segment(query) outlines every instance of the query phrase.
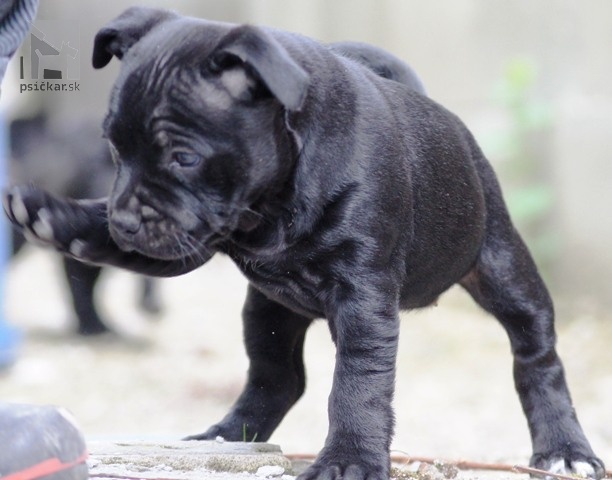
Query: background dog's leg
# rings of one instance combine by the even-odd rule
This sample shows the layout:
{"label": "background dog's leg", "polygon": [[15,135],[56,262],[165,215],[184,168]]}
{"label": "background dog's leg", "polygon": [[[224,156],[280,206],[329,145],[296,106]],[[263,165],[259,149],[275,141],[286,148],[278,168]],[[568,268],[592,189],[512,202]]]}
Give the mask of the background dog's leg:
{"label": "background dog's leg", "polygon": [[108,327],[101,320],[96,310],[94,302],[94,288],[97,280],[101,272],[101,267],[91,265],[87,265],[68,257],[64,257],[63,264],[70,290],[73,306],[77,316],[78,324],[78,333],[82,335],[93,335],[109,331]]}
{"label": "background dog's leg", "polygon": [[143,310],[151,314],[159,314],[162,310],[162,306],[159,299],[159,294],[156,281],[152,278],[146,277],[142,277],[140,284],[140,293],[139,304]]}
{"label": "background dog's leg", "polygon": [[497,183],[492,180],[487,184],[492,185],[487,200],[489,210],[486,237],[477,264],[461,283],[482,307],[497,317],[508,333],[514,358],[515,385],[528,421],[533,447],[532,466],[557,473],[575,473],[594,478],[601,478],[604,474],[603,464],[594,454],[577,420],[566,382],[563,367],[555,349],[554,313],[551,299],[546,288],[526,247],[512,226],[498,190],[492,189]]}
{"label": "background dog's leg", "polygon": [[205,433],[187,438],[196,440],[213,439],[220,436],[229,441],[266,441],[270,436],[288,411],[302,395],[305,387],[305,374],[303,362],[303,347],[306,331],[312,320],[301,316],[270,300],[250,285],[243,312],[245,344],[250,363],[247,383],[242,393],[228,414],[222,421],[208,429]]}

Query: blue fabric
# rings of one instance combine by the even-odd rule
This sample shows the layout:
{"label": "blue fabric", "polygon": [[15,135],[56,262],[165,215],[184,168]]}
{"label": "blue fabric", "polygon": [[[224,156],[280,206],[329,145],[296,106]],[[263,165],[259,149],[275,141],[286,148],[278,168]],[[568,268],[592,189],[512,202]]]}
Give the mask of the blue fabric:
{"label": "blue fabric", "polygon": [[4,4],[0,8],[0,15],[3,14],[0,20],[0,83],[4,76],[9,60],[19,47],[29,30],[38,8],[39,0],[0,0]]}
{"label": "blue fabric", "polygon": [[[10,242],[8,222],[1,211],[2,218],[0,220],[0,370],[14,362],[17,356],[21,336],[18,330],[5,322],[4,313],[5,276],[7,263],[9,255]],[[6,140],[6,134],[7,130],[3,120],[2,114],[0,111],[0,186],[4,187],[6,184],[6,161],[8,153],[8,146]]]}
{"label": "blue fabric", "polygon": [[[37,11],[39,0],[0,0],[0,84],[4,76],[9,60],[19,47],[29,30]],[[10,247],[9,230],[6,219],[2,218],[0,222],[0,369],[10,364],[15,360],[20,340],[20,335],[19,331],[5,322],[4,317],[4,283],[6,266]],[[7,129],[0,111],[0,187],[4,187],[6,183],[8,148],[6,137]]]}

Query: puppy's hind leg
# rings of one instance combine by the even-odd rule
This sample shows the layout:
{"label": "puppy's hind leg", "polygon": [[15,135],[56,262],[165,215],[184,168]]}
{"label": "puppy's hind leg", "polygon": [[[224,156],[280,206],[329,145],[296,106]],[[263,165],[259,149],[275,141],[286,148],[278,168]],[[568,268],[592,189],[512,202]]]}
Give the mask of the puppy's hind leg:
{"label": "puppy's hind leg", "polygon": [[220,436],[229,441],[266,441],[273,432],[289,410],[301,396],[305,388],[305,374],[303,362],[303,347],[306,331],[312,320],[301,316],[270,300],[250,285],[243,311],[244,339],[250,364],[246,386],[229,413],[217,424],[212,426],[204,433],[187,437],[186,440],[200,440],[213,439]]}
{"label": "puppy's hind leg", "polygon": [[566,382],[562,363],[555,349],[554,313],[551,299],[545,286],[527,249],[512,225],[499,195],[495,194],[490,202],[486,237],[478,260],[471,272],[460,282],[484,309],[495,315],[508,333],[514,358],[514,372],[515,386],[528,422],[533,447],[532,466],[555,473],[573,473],[596,479],[604,477],[604,467],[602,461],[595,456],[576,417]]}

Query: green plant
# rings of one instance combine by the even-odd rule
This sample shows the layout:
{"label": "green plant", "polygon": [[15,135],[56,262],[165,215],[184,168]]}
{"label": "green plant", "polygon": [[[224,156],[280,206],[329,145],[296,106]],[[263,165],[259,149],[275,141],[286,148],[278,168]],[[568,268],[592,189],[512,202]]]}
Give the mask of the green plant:
{"label": "green plant", "polygon": [[550,180],[547,150],[548,139],[553,121],[552,108],[537,96],[536,89],[538,76],[535,62],[527,57],[518,57],[509,61],[502,77],[495,90],[495,102],[502,110],[506,118],[506,128],[493,133],[484,141],[486,150],[492,158],[498,161],[497,169],[503,185],[507,204],[514,221],[529,247],[546,277],[552,277],[552,266],[559,251],[559,240],[552,227],[552,220],[554,215],[555,191]]}
{"label": "green plant", "polygon": [[[248,424],[244,423],[243,426],[243,442],[247,442],[250,440],[247,440],[247,430]],[[256,440],[258,435],[257,431],[249,442],[254,443]]]}

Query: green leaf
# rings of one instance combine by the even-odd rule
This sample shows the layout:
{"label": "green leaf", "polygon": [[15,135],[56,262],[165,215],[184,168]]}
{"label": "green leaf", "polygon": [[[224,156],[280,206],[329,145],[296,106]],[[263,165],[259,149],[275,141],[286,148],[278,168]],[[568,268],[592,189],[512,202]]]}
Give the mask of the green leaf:
{"label": "green leaf", "polygon": [[528,221],[543,217],[551,211],[554,204],[554,192],[551,187],[544,185],[538,185],[509,192],[507,199],[508,207],[512,216],[517,222]]}

